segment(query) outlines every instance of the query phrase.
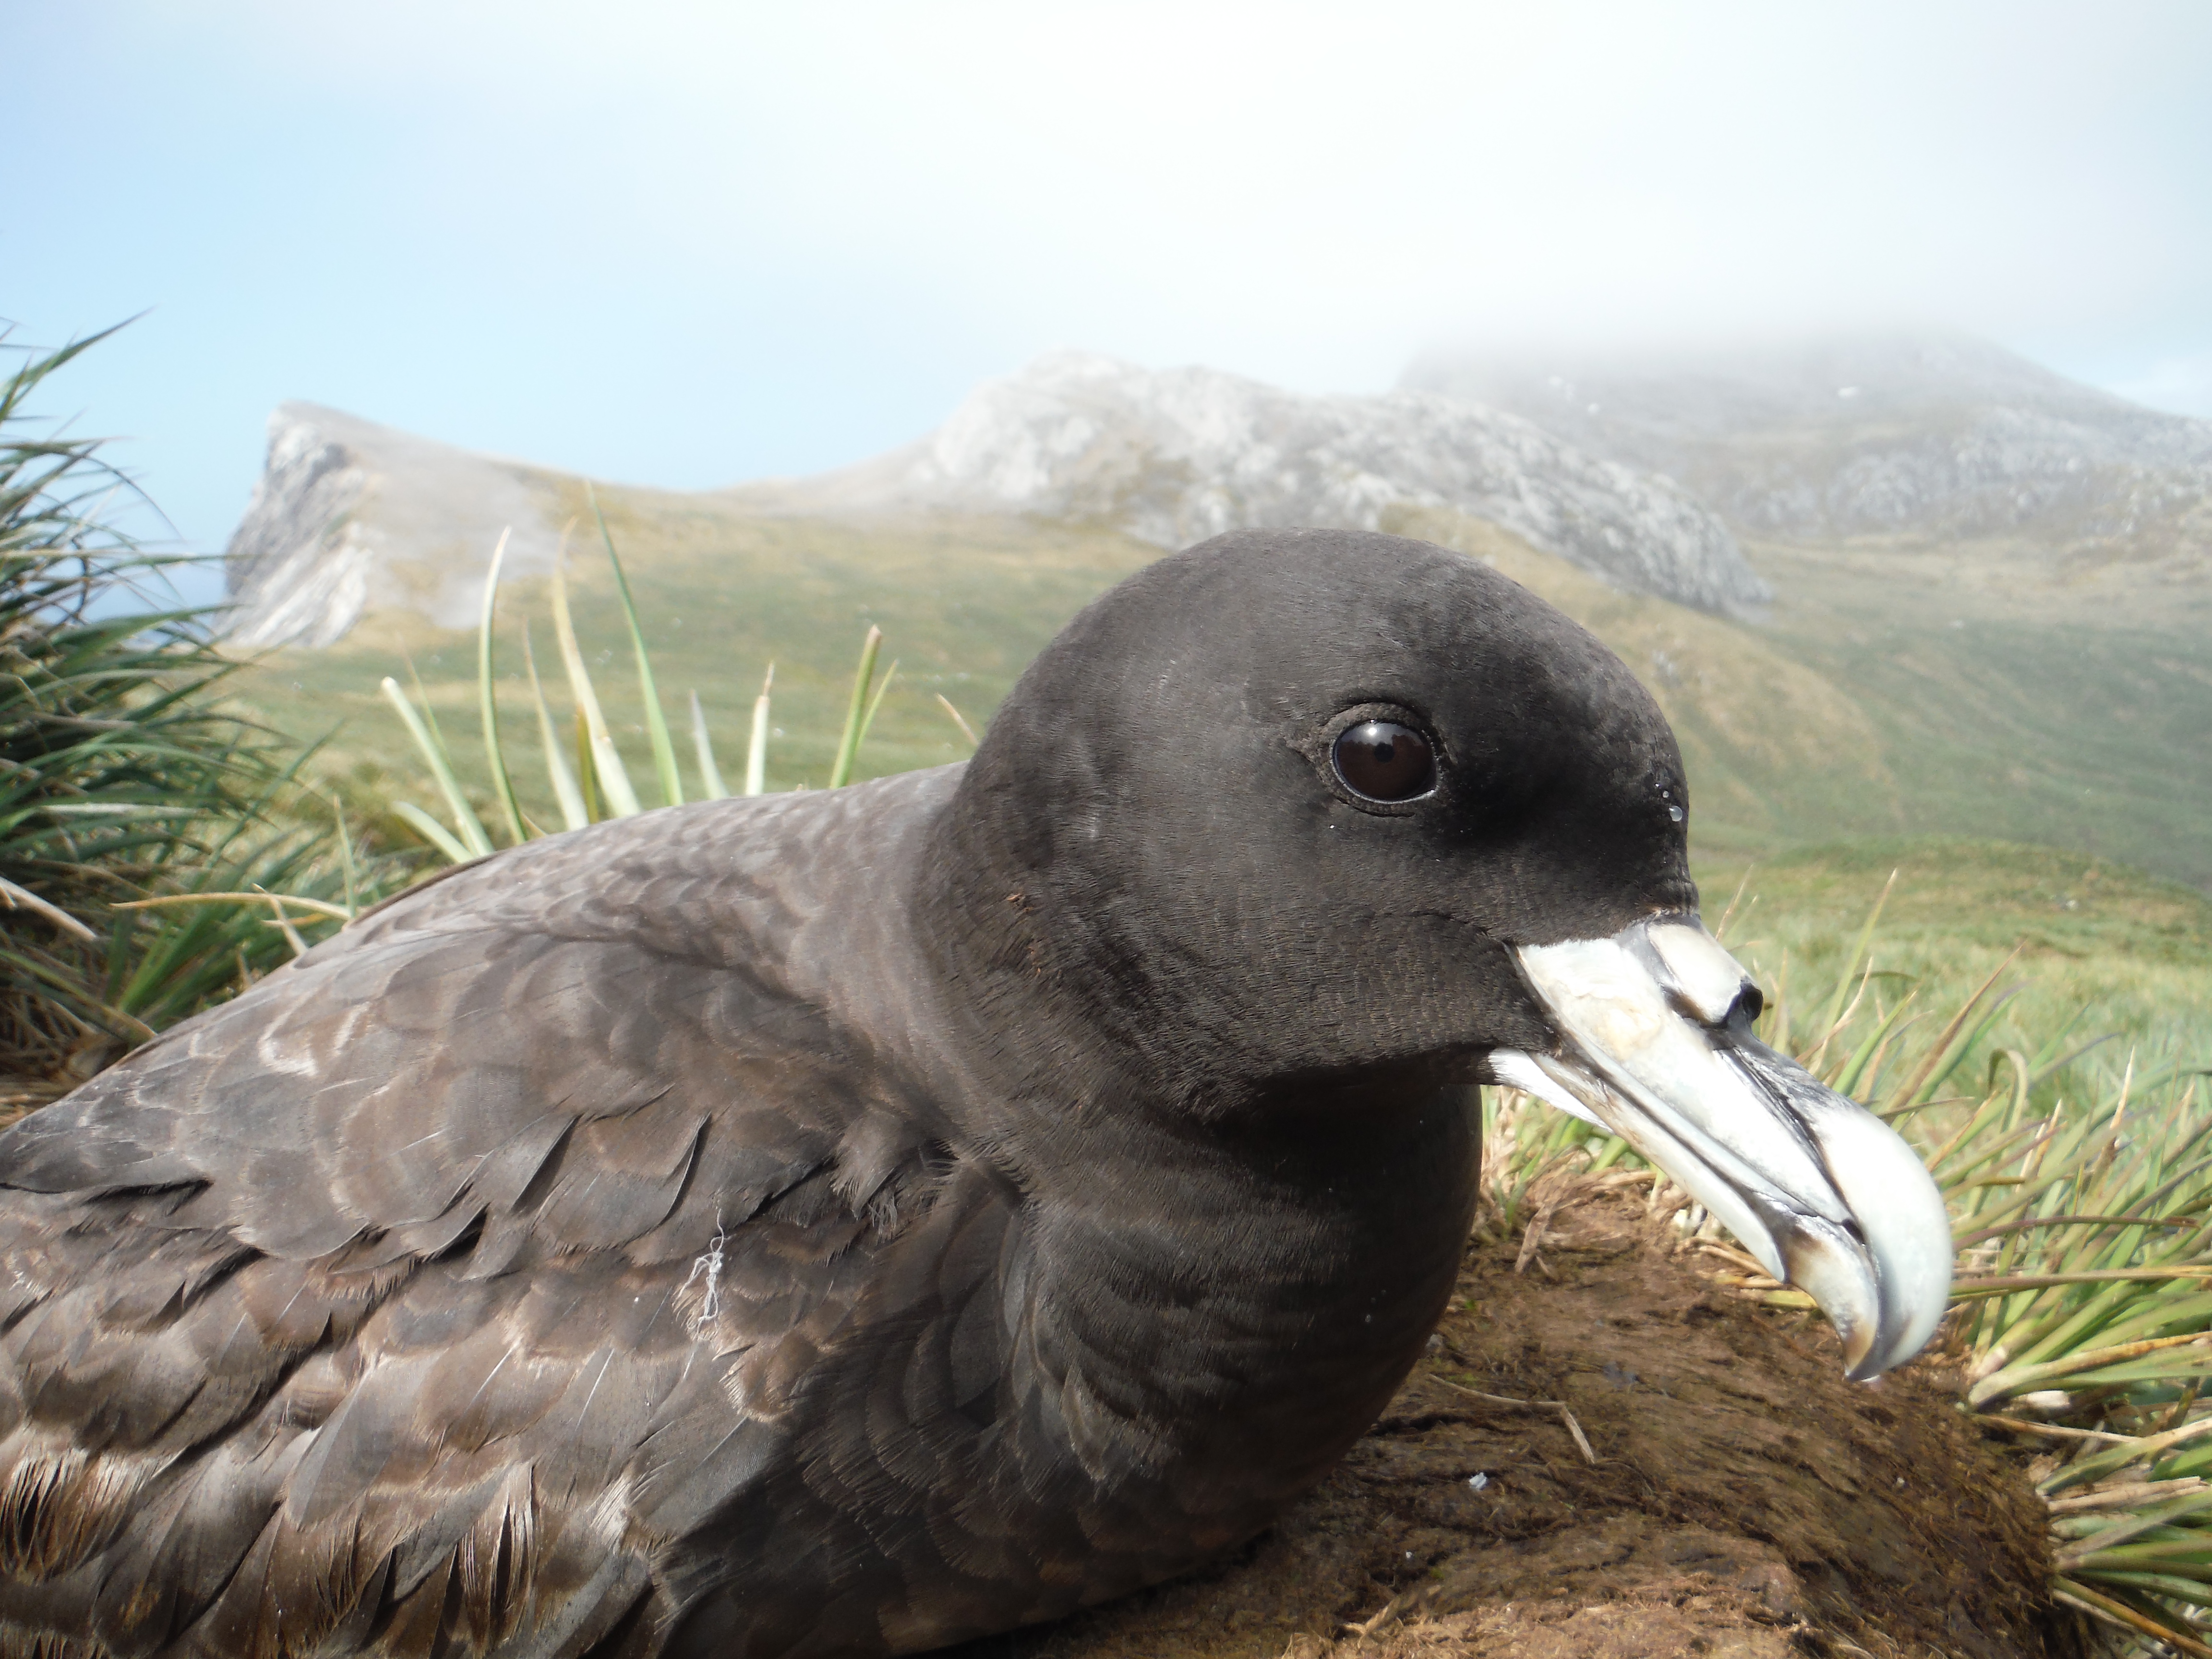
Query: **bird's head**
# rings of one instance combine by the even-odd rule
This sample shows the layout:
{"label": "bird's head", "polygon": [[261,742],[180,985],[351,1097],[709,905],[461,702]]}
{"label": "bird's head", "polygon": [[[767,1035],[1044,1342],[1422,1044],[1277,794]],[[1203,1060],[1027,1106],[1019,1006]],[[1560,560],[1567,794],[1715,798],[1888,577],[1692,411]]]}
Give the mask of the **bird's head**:
{"label": "bird's head", "polygon": [[1192,1114],[1231,1119],[1286,1099],[1480,1080],[1511,1084],[1616,1133],[1708,1206],[1774,1274],[1806,1288],[1840,1331],[1852,1376],[1874,1376],[1917,1352],[1944,1311],[1952,1251],[1943,1202],[1920,1160],[1893,1130],[1753,1036],[1760,994],[1701,922],[1687,862],[1688,794],[1676,742],[1656,703],[1614,655],[1571,619],[1478,561],[1416,541],[1348,531],[1237,532],[1158,562],[1085,610],[1024,676],[959,785],[954,858],[1011,1012],[1025,983],[1050,984],[1057,1006],[1079,1008],[1121,1073]]}

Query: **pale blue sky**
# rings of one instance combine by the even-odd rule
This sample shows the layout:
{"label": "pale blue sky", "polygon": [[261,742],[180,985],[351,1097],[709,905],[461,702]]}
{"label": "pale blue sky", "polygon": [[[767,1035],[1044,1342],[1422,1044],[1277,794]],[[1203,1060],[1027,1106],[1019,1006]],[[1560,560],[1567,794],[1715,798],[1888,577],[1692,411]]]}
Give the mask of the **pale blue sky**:
{"label": "pale blue sky", "polygon": [[305,398],[453,442],[629,481],[696,488],[847,463],[921,434],[975,381],[1057,345],[1218,366],[1310,391],[1382,390],[1421,343],[1455,337],[1602,339],[1905,321],[1972,327],[2072,374],[2191,413],[2212,411],[2212,6],[2170,4],[1156,5],[715,5],[0,0],[9,210],[0,216],[0,309],[21,343],[52,343],[150,311],[54,385],[45,407],[131,440],[119,449],[194,548],[219,550],[246,501],[274,404]]}

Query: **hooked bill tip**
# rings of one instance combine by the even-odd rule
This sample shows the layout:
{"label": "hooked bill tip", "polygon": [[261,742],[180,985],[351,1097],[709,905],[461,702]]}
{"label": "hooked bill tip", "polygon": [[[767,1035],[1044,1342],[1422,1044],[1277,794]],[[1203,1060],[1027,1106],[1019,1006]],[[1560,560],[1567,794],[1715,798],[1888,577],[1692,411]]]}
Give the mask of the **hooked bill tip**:
{"label": "hooked bill tip", "polygon": [[1613,1132],[1694,1194],[1774,1275],[1805,1289],[1838,1330],[1847,1376],[1863,1381],[1910,1360],[1933,1334],[1948,1309],[1953,1248],[1945,1201],[1920,1157],[1890,1125],[1751,1036],[1739,1016],[1747,976],[1693,917],[1667,916],[1632,926],[1613,938],[1517,947],[1516,956],[1532,991],[1559,1028],[1553,1052],[1493,1054],[1492,1074]]}

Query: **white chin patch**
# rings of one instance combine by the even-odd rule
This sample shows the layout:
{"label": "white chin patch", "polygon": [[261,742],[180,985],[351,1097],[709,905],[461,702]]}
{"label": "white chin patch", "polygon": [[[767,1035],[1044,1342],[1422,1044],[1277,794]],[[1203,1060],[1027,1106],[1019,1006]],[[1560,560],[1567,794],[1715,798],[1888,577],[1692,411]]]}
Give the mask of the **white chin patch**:
{"label": "white chin patch", "polygon": [[1517,1050],[1494,1050],[1490,1056],[1490,1069],[1500,1085],[1516,1088],[1574,1117],[1611,1133],[1609,1127],[1543,1071],[1530,1055]]}

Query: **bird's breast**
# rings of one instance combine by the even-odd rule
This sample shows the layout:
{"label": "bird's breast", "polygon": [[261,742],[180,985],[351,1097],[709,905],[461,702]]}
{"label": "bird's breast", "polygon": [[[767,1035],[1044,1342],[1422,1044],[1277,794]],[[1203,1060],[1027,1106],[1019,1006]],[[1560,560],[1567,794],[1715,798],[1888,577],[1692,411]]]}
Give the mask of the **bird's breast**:
{"label": "bird's breast", "polygon": [[1029,1257],[1007,1278],[1005,1311],[1009,1345],[1004,1407],[1034,1443],[1016,1453],[1022,1462],[1055,1455],[1064,1481],[1088,1487],[1099,1524],[1126,1525],[1133,1537],[1177,1531],[1194,1558],[1246,1538],[1319,1479],[1370,1422],[1407,1373],[1450,1293],[1474,1209],[1479,1124],[1459,1091],[1362,1125],[1326,1124],[1308,1137],[1231,1148],[1228,1160],[1171,1159],[1101,1173],[1081,1202],[1033,1206],[1018,1247]]}

